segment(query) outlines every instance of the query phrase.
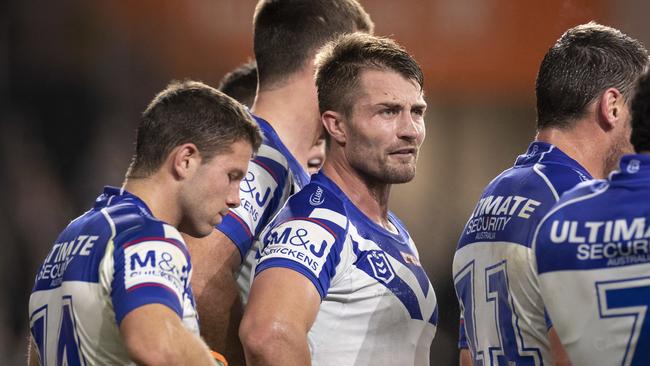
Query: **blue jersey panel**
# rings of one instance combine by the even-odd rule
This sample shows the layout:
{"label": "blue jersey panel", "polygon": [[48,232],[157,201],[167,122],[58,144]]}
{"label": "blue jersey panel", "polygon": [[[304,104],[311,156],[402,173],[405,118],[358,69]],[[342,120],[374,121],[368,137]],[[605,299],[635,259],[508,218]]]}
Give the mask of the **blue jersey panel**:
{"label": "blue jersey panel", "polygon": [[458,249],[475,242],[507,242],[520,244],[529,247],[535,226],[557,201],[562,193],[579,183],[591,177],[579,164],[551,145],[535,141],[529,148],[527,153],[518,157],[514,167],[505,171],[491,182],[486,188],[465,227],[459,241]]}
{"label": "blue jersey panel", "polygon": [[33,291],[47,290],[60,286],[63,281],[80,281],[97,283],[99,279],[97,268],[105,250],[107,242],[111,236],[111,230],[103,216],[93,209],[74,221],[60,234],[37,274]]}
{"label": "blue jersey panel", "polygon": [[650,181],[648,171],[639,171],[641,162],[645,163],[648,159],[645,155],[625,156],[622,162],[621,171],[611,175],[610,181],[592,181],[579,186],[566,194],[540,226],[537,238],[536,254],[539,273],[568,270],[592,269],[631,265],[650,262],[649,242],[650,238],[650,206],[641,203],[650,202],[650,192],[645,184]]}

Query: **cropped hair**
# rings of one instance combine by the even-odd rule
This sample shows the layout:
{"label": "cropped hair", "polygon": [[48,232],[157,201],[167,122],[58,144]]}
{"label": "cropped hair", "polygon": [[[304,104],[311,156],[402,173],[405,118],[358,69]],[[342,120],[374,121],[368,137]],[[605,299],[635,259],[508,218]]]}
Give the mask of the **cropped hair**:
{"label": "cropped hair", "polygon": [[643,152],[647,153],[650,152],[650,73],[646,73],[640,77],[637,85],[636,92],[631,104],[632,118],[632,127],[631,142],[636,152]]}
{"label": "cropped hair", "polygon": [[359,31],[373,33],[374,25],[369,16],[360,4],[355,0],[261,0],[256,7],[254,18],[254,52],[257,63],[259,88],[264,89],[273,86],[284,81],[303,68],[321,46],[341,34]]}
{"label": "cropped hair", "polygon": [[544,57],[539,70],[536,83],[537,107],[537,129],[549,127],[566,128],[571,126],[571,122],[584,116],[588,106],[609,88],[617,88],[628,101],[631,99],[637,77],[646,69],[648,62],[648,52],[640,42],[613,28],[591,22],[568,29],[548,51]]}
{"label": "cropped hair", "polygon": [[316,58],[316,82],[318,94],[319,107],[321,114],[328,110],[340,112],[347,116],[350,115],[355,101],[362,71],[367,70],[388,70],[396,72],[406,79],[415,81],[423,90],[424,78],[421,68],[414,58],[393,40],[362,33],[353,33],[341,36],[321,49]]}
{"label": "cropped hair", "polygon": [[187,143],[195,143],[204,164],[216,155],[232,151],[231,146],[234,142],[243,141],[250,143],[255,153],[260,146],[262,139],[259,129],[246,109],[238,102],[221,92],[200,82],[186,80],[181,82],[173,81],[161,92],[157,94],[143,113],[137,129],[135,152],[126,178],[144,178],[156,173],[175,147]]}
{"label": "cropped hair", "polygon": [[245,63],[228,73],[221,79],[218,89],[219,90],[246,106],[250,108],[254,102],[257,86],[257,67],[256,62],[253,60]]}

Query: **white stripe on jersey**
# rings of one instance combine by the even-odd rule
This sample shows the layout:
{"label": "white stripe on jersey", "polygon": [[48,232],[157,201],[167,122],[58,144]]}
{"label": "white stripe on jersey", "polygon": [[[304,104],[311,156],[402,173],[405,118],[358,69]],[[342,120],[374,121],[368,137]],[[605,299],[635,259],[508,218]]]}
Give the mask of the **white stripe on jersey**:
{"label": "white stripe on jersey", "polygon": [[258,150],[256,155],[262,157],[268,158],[280,163],[287,169],[289,169],[288,166],[286,157],[279,151],[266,144],[262,144]]}
{"label": "white stripe on jersey", "polygon": [[344,229],[347,227],[348,218],[341,214],[335,211],[328,209],[320,208],[316,208],[311,212],[309,216],[310,218],[327,220],[332,222]]}
{"label": "white stripe on jersey", "polygon": [[533,170],[541,177],[550,189],[551,193],[552,192],[555,199],[557,201],[559,200],[559,196],[556,189],[555,188],[546,175],[541,171],[539,167],[541,165],[538,163],[533,166]]}

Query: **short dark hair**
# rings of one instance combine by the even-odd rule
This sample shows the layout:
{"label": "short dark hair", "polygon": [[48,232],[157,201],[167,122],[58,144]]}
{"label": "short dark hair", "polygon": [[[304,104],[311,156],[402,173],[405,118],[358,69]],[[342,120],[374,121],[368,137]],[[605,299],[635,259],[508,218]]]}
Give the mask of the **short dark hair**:
{"label": "short dark hair", "polygon": [[632,118],[632,129],[631,142],[636,152],[650,152],[650,73],[646,73],[639,78],[636,90],[636,92],[631,104]]}
{"label": "short dark hair", "polygon": [[356,99],[355,92],[358,87],[361,72],[365,70],[391,70],[396,72],[407,79],[416,81],[422,90],[424,85],[424,77],[421,69],[415,59],[393,40],[362,33],[354,33],[341,36],[321,49],[316,58],[316,82],[318,94],[319,107],[321,114],[328,110],[340,112],[349,117]]}
{"label": "short dark hair", "polygon": [[257,65],[255,61],[251,60],[239,66],[235,69],[225,75],[221,80],[219,84],[218,89],[246,106],[250,108],[254,102],[257,86]]}
{"label": "short dark hair", "polygon": [[640,42],[613,28],[591,22],[568,29],[546,54],[541,64],[536,83],[537,107],[537,129],[548,127],[566,128],[570,126],[571,122],[582,117],[586,111],[586,107],[608,88],[612,87],[618,89],[628,101],[631,97],[637,77],[644,71],[648,63],[648,52]]}
{"label": "short dark hair", "polygon": [[369,16],[356,0],[261,0],[256,7],[254,18],[254,51],[258,69],[258,79],[260,88],[265,88],[283,81],[302,68],[318,49],[326,43],[340,34],[361,31],[372,33],[374,25]]}
{"label": "short dark hair", "polygon": [[182,82],[174,81],[155,97],[143,113],[137,131],[135,152],[126,178],[145,178],[156,172],[175,147],[185,143],[194,143],[201,154],[203,164],[207,162],[216,155],[231,151],[231,144],[241,140],[249,142],[255,152],[259,148],[262,138],[258,127],[244,107],[232,98],[219,91],[200,82],[187,80]]}

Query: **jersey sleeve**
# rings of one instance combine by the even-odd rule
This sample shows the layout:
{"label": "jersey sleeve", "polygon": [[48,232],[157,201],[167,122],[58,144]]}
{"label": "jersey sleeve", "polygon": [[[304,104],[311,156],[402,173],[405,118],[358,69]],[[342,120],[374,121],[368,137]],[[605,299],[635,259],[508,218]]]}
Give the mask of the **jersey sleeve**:
{"label": "jersey sleeve", "polygon": [[329,289],[331,280],[334,276],[336,267],[340,261],[345,235],[344,231],[324,220],[306,217],[304,218],[294,218],[271,227],[264,235],[263,243],[258,264],[256,268],[256,275],[269,268],[278,267],[291,269],[300,273],[306,277],[313,283],[320,295],[321,299],[325,297]]}
{"label": "jersey sleeve", "polygon": [[240,183],[240,195],[241,203],[239,207],[230,210],[230,212],[216,228],[227,236],[237,247],[243,261],[254,240],[279,208],[280,204],[285,201],[289,191],[288,184],[288,171],[282,164],[270,158],[259,156],[250,162],[247,173]]}
{"label": "jersey sleeve", "polygon": [[176,312],[182,319],[183,313],[183,298],[189,283],[190,263],[189,254],[185,246],[176,239],[161,237],[148,237],[132,240],[116,248],[113,254],[114,268],[114,274],[111,286],[111,296],[118,325],[129,312],[141,306],[155,303],[164,305]]}

